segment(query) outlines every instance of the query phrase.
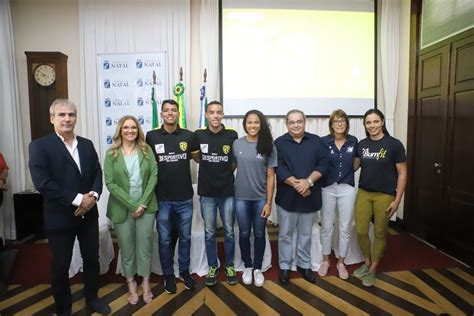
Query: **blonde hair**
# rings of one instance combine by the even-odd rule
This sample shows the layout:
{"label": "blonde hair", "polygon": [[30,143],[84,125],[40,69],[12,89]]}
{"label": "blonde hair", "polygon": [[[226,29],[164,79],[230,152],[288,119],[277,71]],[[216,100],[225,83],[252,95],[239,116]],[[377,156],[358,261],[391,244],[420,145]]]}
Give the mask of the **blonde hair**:
{"label": "blonde hair", "polygon": [[148,159],[148,150],[149,146],[146,144],[144,134],[140,124],[136,117],[130,115],[126,115],[121,118],[118,123],[113,137],[113,142],[110,148],[110,154],[116,159],[118,155],[118,151],[122,146],[122,137],[121,133],[124,123],[128,120],[134,121],[137,127],[138,134],[135,141],[139,148],[142,152],[145,159]]}

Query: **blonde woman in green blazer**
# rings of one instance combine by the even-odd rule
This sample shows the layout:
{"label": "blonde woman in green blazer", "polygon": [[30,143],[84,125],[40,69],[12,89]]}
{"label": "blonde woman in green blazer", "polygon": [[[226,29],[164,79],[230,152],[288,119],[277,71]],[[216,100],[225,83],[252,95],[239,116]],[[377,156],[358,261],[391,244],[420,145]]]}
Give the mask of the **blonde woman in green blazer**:
{"label": "blonde woman in green blazer", "polygon": [[106,186],[110,193],[107,210],[107,216],[113,222],[115,231],[117,235],[121,254],[122,271],[127,280],[129,293],[128,300],[130,304],[134,305],[138,303],[137,284],[133,277],[137,274],[143,278],[143,299],[146,304],[150,303],[153,297],[150,287],[149,277],[151,268],[152,246],[152,238],[157,202],[154,191],[157,181],[157,167],[155,158],[151,149],[145,142],[143,132],[137,119],[132,116],[124,116],[119,121],[113,139],[113,143],[106,153],[104,174]]}

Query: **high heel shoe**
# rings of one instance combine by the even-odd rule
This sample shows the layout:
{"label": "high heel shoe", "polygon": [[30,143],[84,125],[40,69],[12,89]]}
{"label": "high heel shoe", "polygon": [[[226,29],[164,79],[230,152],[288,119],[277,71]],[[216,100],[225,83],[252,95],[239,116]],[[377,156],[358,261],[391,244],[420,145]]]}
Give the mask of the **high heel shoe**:
{"label": "high heel shoe", "polygon": [[143,290],[143,300],[145,304],[149,304],[153,299],[153,293],[151,292],[150,285],[148,282],[143,282],[141,286]]}
{"label": "high heel shoe", "polygon": [[127,281],[128,288],[129,292],[128,297],[128,302],[132,305],[136,305],[138,302],[139,298],[137,292],[137,284],[135,280],[131,281]]}

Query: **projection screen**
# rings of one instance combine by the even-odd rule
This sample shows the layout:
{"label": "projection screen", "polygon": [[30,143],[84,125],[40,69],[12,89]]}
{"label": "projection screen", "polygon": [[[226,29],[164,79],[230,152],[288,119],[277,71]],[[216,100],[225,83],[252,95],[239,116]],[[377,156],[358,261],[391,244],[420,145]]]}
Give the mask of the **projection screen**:
{"label": "projection screen", "polygon": [[295,108],[301,109],[308,115],[329,115],[335,108],[342,108],[350,115],[362,115],[368,109],[374,107],[375,89],[375,17],[373,0],[333,0],[329,1],[307,0],[282,1],[278,0],[222,0],[222,27],[221,31],[222,57],[222,94],[226,115],[242,116],[248,110],[257,108],[267,115],[284,115],[289,110]]}

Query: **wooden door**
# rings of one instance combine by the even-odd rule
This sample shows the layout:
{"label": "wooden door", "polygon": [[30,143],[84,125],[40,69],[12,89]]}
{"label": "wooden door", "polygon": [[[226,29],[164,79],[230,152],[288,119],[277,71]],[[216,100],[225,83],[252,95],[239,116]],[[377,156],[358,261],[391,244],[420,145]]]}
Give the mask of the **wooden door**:
{"label": "wooden door", "polygon": [[442,234],[440,249],[469,264],[474,266],[474,34],[452,44],[451,55],[449,94],[449,117],[446,167],[449,173],[446,179],[446,208],[441,212]]}
{"label": "wooden door", "polygon": [[442,209],[444,191],[443,180],[445,176],[444,170],[448,106],[448,93],[449,47],[443,47],[419,56],[418,81],[418,94],[416,114],[416,121],[414,162],[411,167],[413,179],[412,206],[411,210],[407,217],[407,225],[409,230],[419,237],[433,244],[437,244],[441,240],[440,221],[440,216]]}
{"label": "wooden door", "polygon": [[410,163],[410,188],[408,206],[405,222],[409,231],[449,254],[472,266],[474,262],[474,31],[471,30],[447,40],[433,48],[426,49],[418,57],[416,100],[411,133],[414,137]]}

